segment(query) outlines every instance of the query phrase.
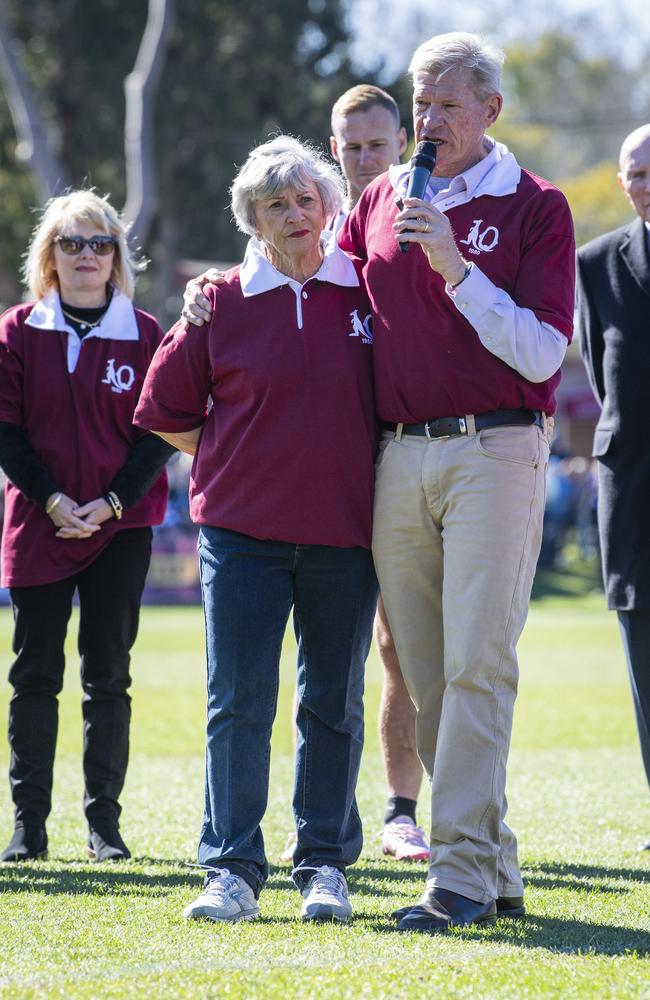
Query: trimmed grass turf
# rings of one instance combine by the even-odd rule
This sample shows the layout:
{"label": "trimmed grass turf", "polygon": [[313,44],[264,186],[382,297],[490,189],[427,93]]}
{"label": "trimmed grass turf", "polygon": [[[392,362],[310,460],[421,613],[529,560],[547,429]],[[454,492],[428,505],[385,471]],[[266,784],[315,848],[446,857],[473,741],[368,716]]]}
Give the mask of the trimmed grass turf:
{"label": "trimmed grass turf", "polygon": [[[85,832],[81,808],[79,692],[73,626],[61,712],[53,813],[49,821],[50,859],[47,863],[0,867],[0,997],[227,997],[249,998],[374,997],[650,997],[650,858],[636,851],[636,844],[650,835],[650,813],[615,616],[605,611],[601,595],[566,598],[543,596],[534,603],[520,647],[521,680],[509,774],[510,820],[519,836],[530,918],[523,922],[502,922],[483,931],[459,930],[444,938],[395,934],[390,909],[418,896],[424,868],[383,860],[378,839],[385,792],[375,727],[381,672],[373,653],[368,667],[366,748],[358,796],[367,838],[361,859],[349,874],[356,920],[348,927],[300,924],[299,898],[286,869],[275,865],[261,901],[262,920],[233,926],[183,922],[181,909],[199,888],[200,878],[191,868],[201,811],[204,701],[202,615],[200,609],[145,608],[134,660],[132,759],[124,797],[123,832],[136,858],[132,863],[96,866],[84,860]],[[288,633],[283,656],[281,693],[274,739],[270,801],[264,828],[270,860],[276,859],[291,825],[291,704],[295,643]],[[3,737],[0,752],[0,840],[3,846],[11,832],[11,809],[6,779],[7,747]],[[0,610],[0,640],[5,668],[10,661],[10,612]],[[427,795],[423,789],[419,818],[427,825]],[[0,698],[6,707],[10,689],[3,680]]]}

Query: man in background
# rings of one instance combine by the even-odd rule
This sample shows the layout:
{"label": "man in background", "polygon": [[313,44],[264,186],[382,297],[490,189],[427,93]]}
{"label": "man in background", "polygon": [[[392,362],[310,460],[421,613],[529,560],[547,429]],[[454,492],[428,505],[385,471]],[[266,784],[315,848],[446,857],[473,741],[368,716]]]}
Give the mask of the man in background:
{"label": "man in background", "polygon": [[[416,712],[405,685],[382,601],[380,596],[374,628],[375,643],[383,668],[383,681],[379,718],[379,734],[389,794],[384,815],[382,846],[384,854],[399,859],[429,861],[428,839],[416,822],[416,806],[423,773],[416,749],[415,724]],[[359,85],[348,90],[337,100],[332,109],[330,145],[331,154],[339,164],[347,184],[347,200],[331,227],[337,232],[367,186],[377,177],[399,161],[407,146],[406,130],[401,126],[398,105],[387,92],[373,85]]]}
{"label": "man in background", "polygon": [[[618,180],[637,217],[632,223],[589,242],[578,251],[577,316],[582,354],[592,388],[602,409],[594,437],[593,455],[598,459],[598,520],[608,607],[617,611],[629,673],[643,761],[650,785],[650,520],[647,508],[650,495],[650,454],[645,433],[647,418],[646,395],[650,372],[650,124],[645,124],[626,137],[620,151]],[[640,848],[650,851],[650,838]]]}

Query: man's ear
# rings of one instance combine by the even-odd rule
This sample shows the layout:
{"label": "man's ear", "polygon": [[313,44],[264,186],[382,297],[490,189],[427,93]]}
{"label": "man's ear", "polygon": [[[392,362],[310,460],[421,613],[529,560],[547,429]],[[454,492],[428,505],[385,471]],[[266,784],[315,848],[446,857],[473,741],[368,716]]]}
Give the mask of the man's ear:
{"label": "man's ear", "polygon": [[406,130],[404,127],[401,127],[398,134],[398,147],[400,158],[406,150],[408,144],[408,140]]}
{"label": "man's ear", "polygon": [[335,136],[330,136],[330,151],[333,158],[337,163],[340,163],[338,152],[338,145]]}
{"label": "man's ear", "polygon": [[495,93],[488,98],[485,105],[486,125],[485,124],[486,130],[495,123],[499,116],[503,105],[503,99],[501,95],[497,93]]}

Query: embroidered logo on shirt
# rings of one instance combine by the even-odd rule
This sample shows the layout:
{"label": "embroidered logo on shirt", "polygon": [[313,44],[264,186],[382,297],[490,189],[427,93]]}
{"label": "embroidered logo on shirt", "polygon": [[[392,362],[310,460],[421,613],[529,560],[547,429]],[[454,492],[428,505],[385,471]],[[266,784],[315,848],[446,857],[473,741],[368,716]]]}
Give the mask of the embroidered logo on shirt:
{"label": "embroidered logo on shirt", "polygon": [[475,254],[482,252],[490,252],[494,250],[498,244],[499,240],[499,232],[497,228],[493,226],[486,226],[481,232],[482,219],[474,220],[471,228],[466,239],[460,240],[460,243],[470,247],[469,252]]}
{"label": "embroidered logo on shirt", "polygon": [[113,392],[120,393],[131,389],[135,380],[135,373],[133,368],[128,365],[122,365],[117,368],[115,366],[115,359],[111,358],[108,362],[104,378],[102,380],[102,384],[110,384]]}
{"label": "embroidered logo on shirt", "polygon": [[369,313],[363,320],[360,319],[357,308],[350,315],[352,323],[352,331],[347,335],[351,337],[361,337],[363,343],[369,344],[373,344],[372,323],[372,318]]}

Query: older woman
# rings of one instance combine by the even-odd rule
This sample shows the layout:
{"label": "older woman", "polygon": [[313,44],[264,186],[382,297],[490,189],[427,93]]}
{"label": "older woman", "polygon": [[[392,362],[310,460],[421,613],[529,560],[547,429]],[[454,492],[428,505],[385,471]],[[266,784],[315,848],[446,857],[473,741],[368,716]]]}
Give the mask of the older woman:
{"label": "older woman", "polygon": [[204,891],[185,909],[185,916],[235,921],[254,918],[259,911],[257,899],[269,872],[260,824],[267,804],[271,730],[277,702],[279,656],[290,609],[298,643],[298,738],[294,803],[297,834],[293,878],[303,897],[303,918],[347,920],[351,914],[345,871],[359,856],[363,836],[354,796],[363,738],[362,687],[376,598],[376,584],[370,552],[374,429],[369,308],[354,265],[323,226],[342,200],[339,174],[317,153],[284,135],[253,150],[232,186],[232,208],[238,227],[251,237],[242,266],[230,270],[222,287],[211,289],[215,310],[210,325],[188,332],[177,326],[166,336],[148,372],[135,420],[195,456],[191,484],[191,514],[201,527],[199,549],[207,635],[208,699],[205,812],[197,854],[207,873]]}
{"label": "older woman", "polygon": [[88,851],[95,860],[118,860],[131,856],[119,833],[120,797],[127,765],[130,712],[130,651],[137,633],[140,601],[151,552],[151,525],[162,521],[167,489],[163,466],[172,449],[160,439],[133,428],[132,417],[144,375],[163,333],[154,319],[132,306],[136,266],[127,246],[124,227],[111,204],[91,191],[79,191],[51,199],[36,229],[26,259],[25,280],[36,302],[11,308],[0,319],[0,464],[8,477],[2,545],[2,583],[9,587],[15,623],[10,681],[14,690],[9,712],[10,780],[15,809],[15,834],[0,860],[13,862],[45,857],[58,717],[57,697],[63,682],[65,636],[75,590],[80,603],[79,646],[83,692],[85,812],[89,827]]}

